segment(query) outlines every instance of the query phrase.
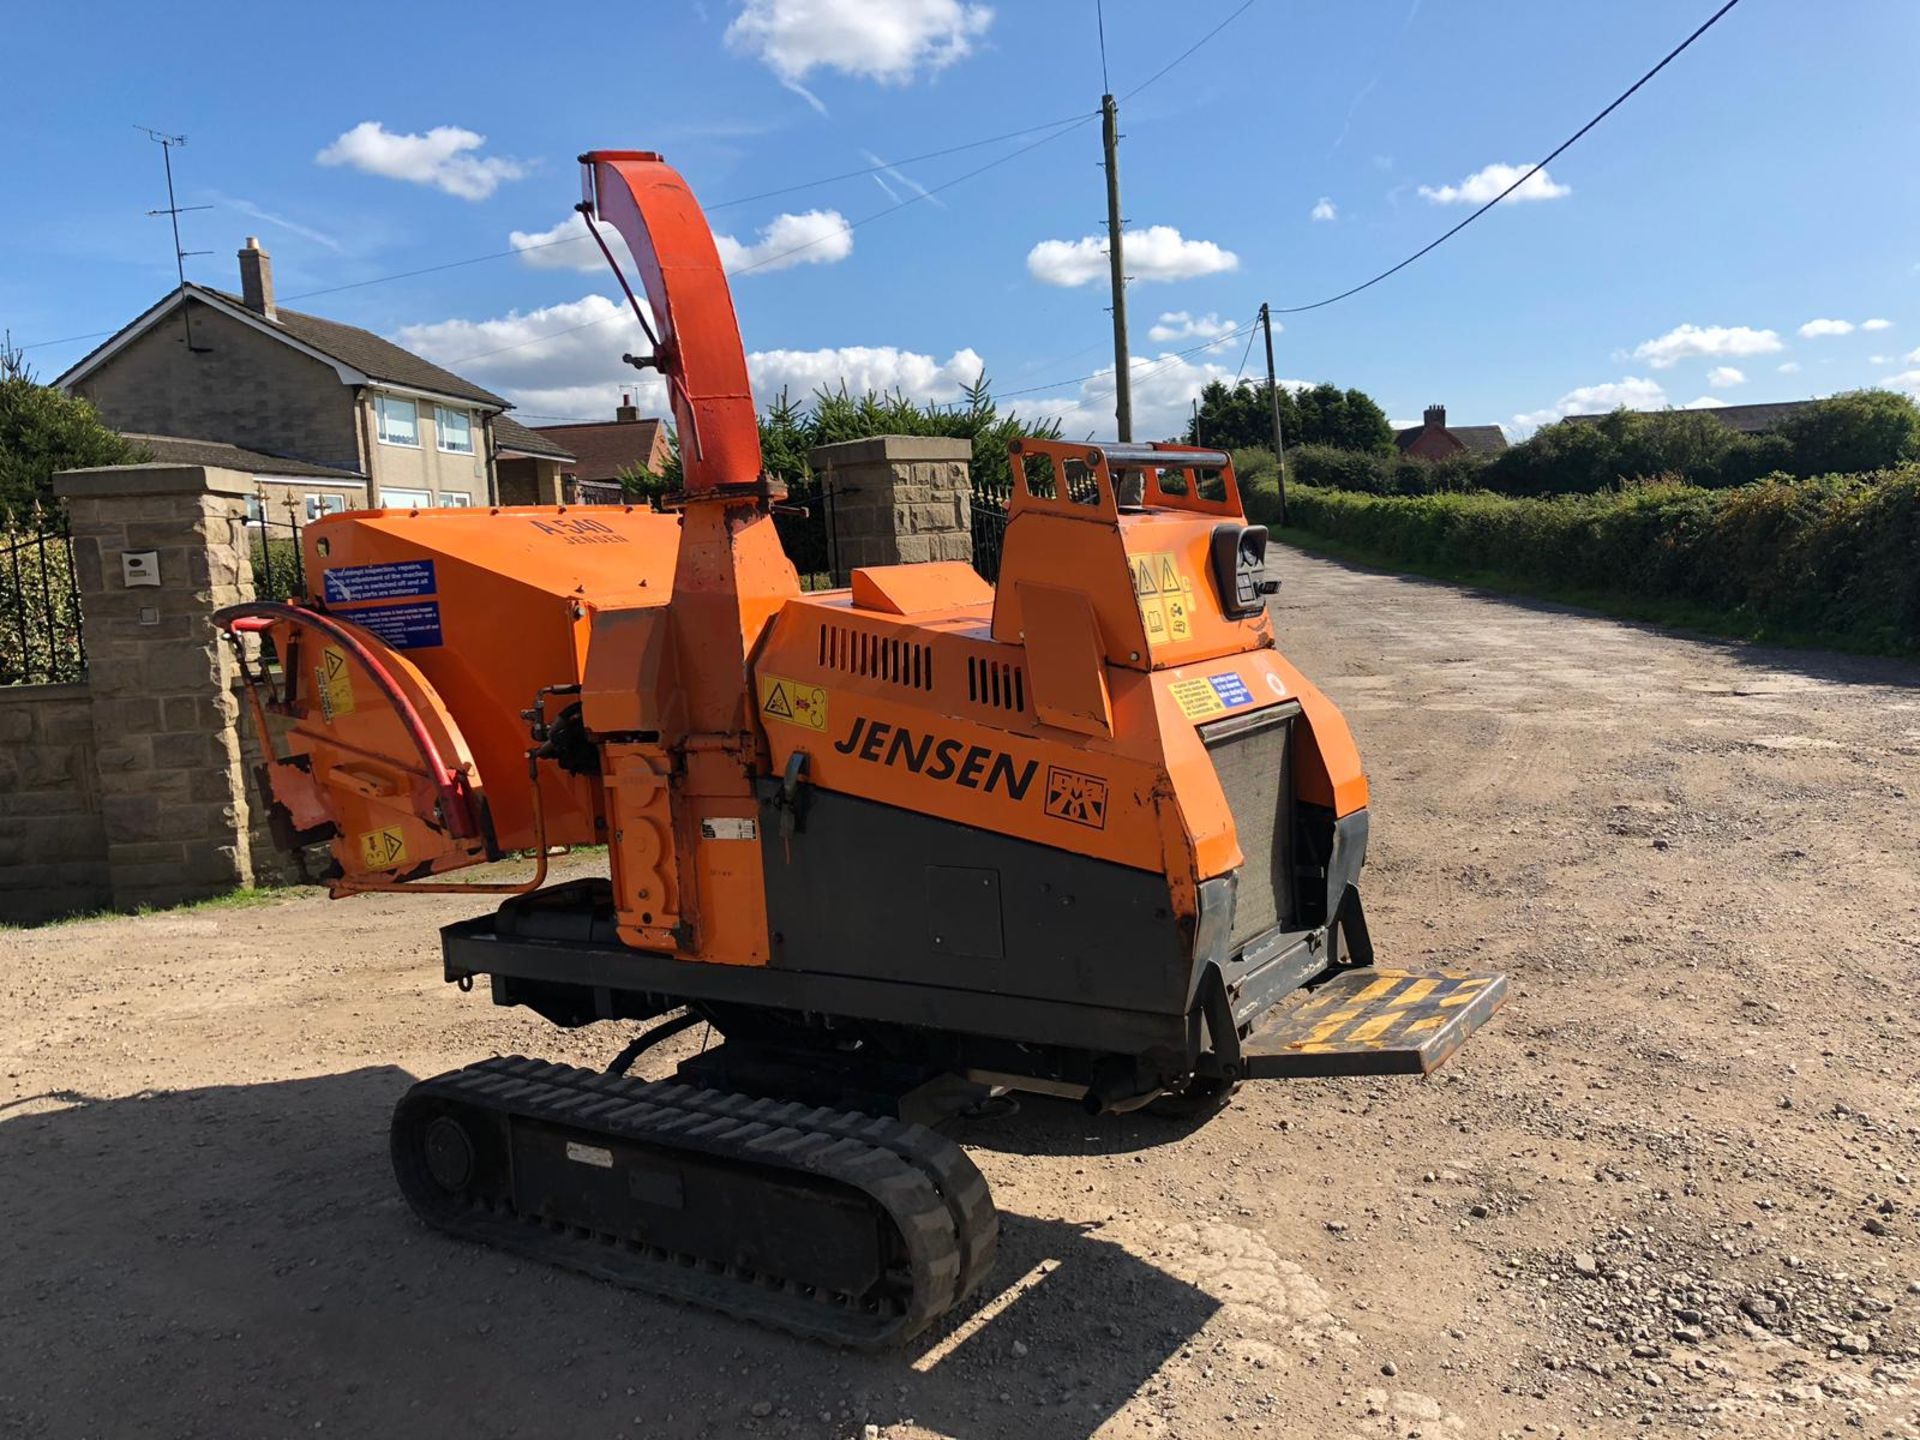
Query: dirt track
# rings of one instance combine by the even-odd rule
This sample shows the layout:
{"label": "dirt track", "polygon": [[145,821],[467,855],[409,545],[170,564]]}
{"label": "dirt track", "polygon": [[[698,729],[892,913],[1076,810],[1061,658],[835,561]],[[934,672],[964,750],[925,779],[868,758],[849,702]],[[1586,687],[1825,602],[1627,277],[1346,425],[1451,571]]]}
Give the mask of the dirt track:
{"label": "dirt track", "polygon": [[966,1135],[1007,1219],[995,1299],[959,1326],[899,1358],[848,1357],[453,1243],[420,1229],[394,1196],[385,1155],[385,1117],[407,1080],[501,1050],[603,1062],[623,1037],[563,1034],[439,983],[434,926],[471,908],[456,901],[295,899],[257,908],[0,933],[0,1434],[35,1436],[1011,1436],[1920,1435],[1920,1109],[1914,1104],[1920,979],[1920,670],[1896,664],[1730,647],[1288,556],[1277,614],[1284,648],[1348,710],[1375,780],[1368,905],[1383,962],[1499,966],[1515,977],[1516,999],[1434,1082],[1315,1082],[1253,1089],[1198,1131],[1138,1117],[1098,1122],[1042,1104]]}

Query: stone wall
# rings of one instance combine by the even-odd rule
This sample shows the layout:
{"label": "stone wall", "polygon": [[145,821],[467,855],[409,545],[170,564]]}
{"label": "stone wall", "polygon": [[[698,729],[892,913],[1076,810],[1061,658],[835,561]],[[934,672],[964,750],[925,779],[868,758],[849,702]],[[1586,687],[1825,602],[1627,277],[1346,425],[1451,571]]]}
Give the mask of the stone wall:
{"label": "stone wall", "polygon": [[[179,903],[254,882],[250,834],[253,827],[242,760],[234,657],[211,621],[214,610],[252,597],[251,569],[246,550],[245,501],[254,488],[251,476],[213,468],[148,465],[62,473],[55,485],[69,509],[82,599],[95,766],[114,906]],[[161,583],[152,587],[127,585],[121,557],[130,552],[153,552]]]}
{"label": "stone wall", "polygon": [[970,460],[972,443],[963,439],[888,435],[816,447],[808,454],[811,466],[832,498],[828,513],[835,530],[835,557],[840,571],[871,565],[972,560]]}
{"label": "stone wall", "polygon": [[94,741],[90,692],[85,684],[0,687],[0,922],[22,924],[106,906],[113,897],[94,767]]}

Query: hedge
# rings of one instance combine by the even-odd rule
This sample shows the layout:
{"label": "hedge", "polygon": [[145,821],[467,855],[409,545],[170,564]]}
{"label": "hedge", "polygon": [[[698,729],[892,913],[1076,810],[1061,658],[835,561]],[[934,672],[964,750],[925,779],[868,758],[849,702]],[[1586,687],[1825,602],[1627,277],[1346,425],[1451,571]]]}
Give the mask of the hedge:
{"label": "hedge", "polygon": [[[1869,474],[1767,482],[1714,491],[1672,482],[1633,486],[1601,494],[1522,499],[1481,492],[1413,497],[1382,497],[1301,485],[1289,487],[1289,524],[1389,563],[1477,572],[1559,592],[1586,591],[1705,607],[1750,633],[1786,634],[1875,651],[1920,651],[1920,464]],[[1249,502],[1264,510],[1264,493]]]}

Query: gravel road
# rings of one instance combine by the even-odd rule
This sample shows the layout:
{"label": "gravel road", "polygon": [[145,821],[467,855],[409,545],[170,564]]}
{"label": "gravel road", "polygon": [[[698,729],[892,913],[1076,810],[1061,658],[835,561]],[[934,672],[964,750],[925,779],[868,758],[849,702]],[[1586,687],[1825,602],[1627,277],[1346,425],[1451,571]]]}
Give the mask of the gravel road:
{"label": "gravel road", "polygon": [[1276,612],[1284,649],[1347,710],[1374,777],[1368,906],[1383,963],[1504,968],[1515,998],[1435,1079],[1255,1086],[1200,1129],[1139,1116],[1096,1122],[1046,1102],[965,1133],[1007,1219],[995,1296],[930,1341],[896,1357],[847,1356],[455,1243],[416,1225],[394,1194],[384,1148],[387,1113],[408,1079],[511,1050],[603,1064],[623,1036],[560,1033],[439,982],[434,928],[475,907],[436,898],[318,899],[0,933],[0,1435],[64,1437],[1011,1437],[1920,1436],[1920,1107],[1915,1107],[1920,968],[1920,669],[1894,663],[1724,645],[1288,554]]}

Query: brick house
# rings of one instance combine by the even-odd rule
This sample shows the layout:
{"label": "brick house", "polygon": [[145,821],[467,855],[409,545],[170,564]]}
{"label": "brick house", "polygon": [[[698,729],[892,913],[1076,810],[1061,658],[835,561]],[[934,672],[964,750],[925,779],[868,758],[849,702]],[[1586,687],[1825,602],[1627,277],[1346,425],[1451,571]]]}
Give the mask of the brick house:
{"label": "brick house", "polygon": [[1489,457],[1509,448],[1502,427],[1497,425],[1447,426],[1445,406],[1432,404],[1425,409],[1423,425],[1397,430],[1394,441],[1400,453],[1411,458],[1439,461],[1463,453]]}
{"label": "brick house", "polygon": [[[290,497],[312,514],[366,506],[453,506],[491,503],[498,493],[494,469],[507,400],[366,330],[280,307],[275,302],[270,256],[250,236],[238,255],[242,291],[236,295],[189,282],[169,294],[57,378],[55,387],[91,400],[109,426],[141,437],[157,453],[195,447],[229,447],[250,459],[199,460],[255,474],[275,505]],[[553,464],[573,458],[560,446],[513,424],[511,433]],[[303,487],[298,481],[320,479],[336,483]]]}
{"label": "brick house", "polygon": [[[536,427],[534,433],[572,452],[573,459],[561,467],[571,498],[581,503],[621,503],[625,495],[619,479],[621,474],[639,466],[658,473],[671,454],[665,425],[659,417],[643,417],[625,392],[611,422],[577,422]],[[507,493],[502,472],[503,494]]]}

